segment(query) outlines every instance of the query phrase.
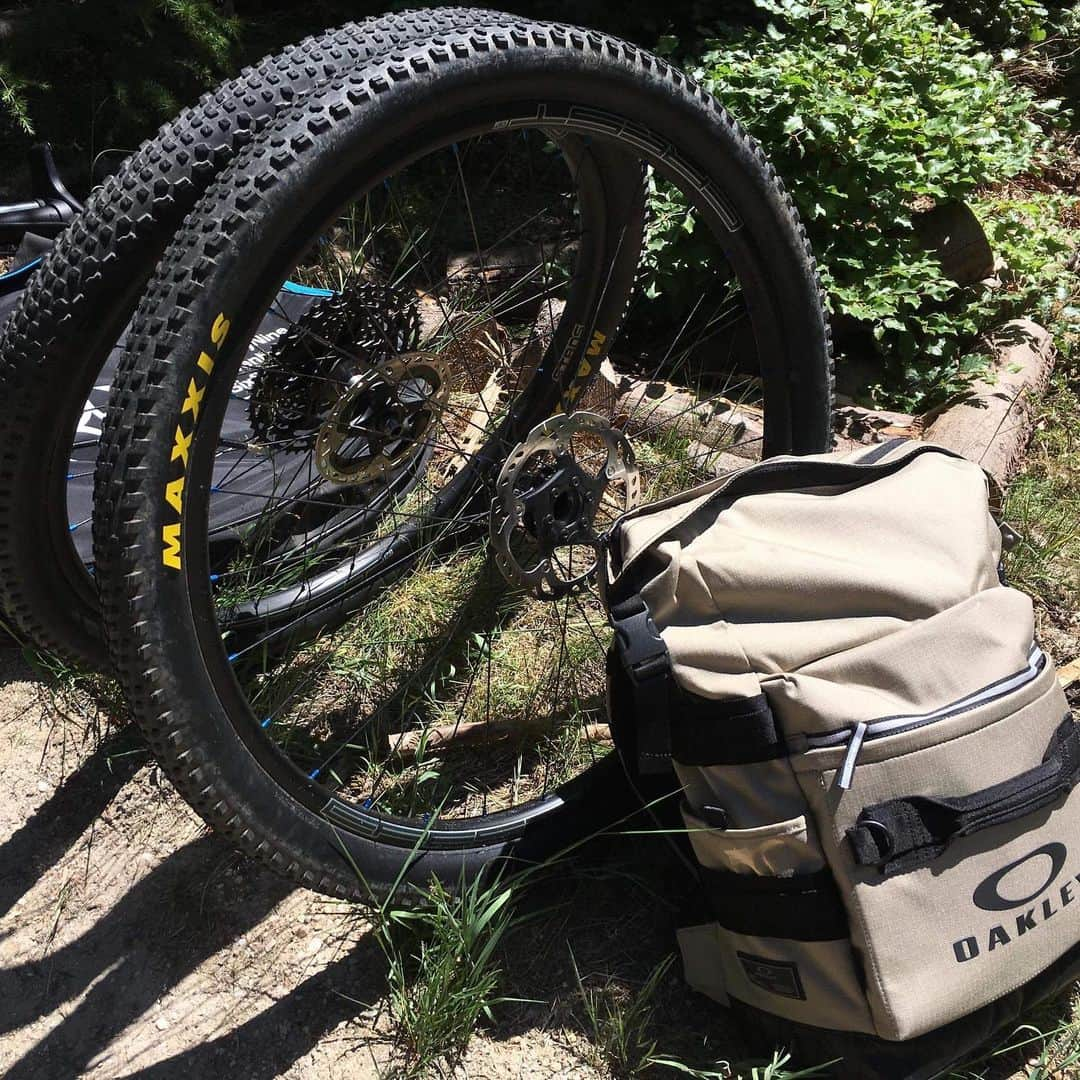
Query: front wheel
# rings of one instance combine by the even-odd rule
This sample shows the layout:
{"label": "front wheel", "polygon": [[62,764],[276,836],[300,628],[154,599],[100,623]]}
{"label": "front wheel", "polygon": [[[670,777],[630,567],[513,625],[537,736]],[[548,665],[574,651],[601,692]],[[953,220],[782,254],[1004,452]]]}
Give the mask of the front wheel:
{"label": "front wheel", "polygon": [[[531,23],[440,37],[320,92],[246,151],[212,188],[168,253],[137,315],[130,352],[113,394],[98,470],[95,552],[114,658],[139,721],[173,781],[209,823],[302,884],[344,896],[436,875],[451,885],[502,858],[534,858],[607,824],[625,789],[604,716],[606,615],[591,585],[589,552],[629,495],[656,498],[701,479],[718,462],[824,449],[830,435],[831,367],[818,279],[791,203],[759,150],[709,97],[657,58],[601,34]],[[366,335],[294,331],[307,345],[250,362],[250,341],[285,280],[341,297],[382,297],[412,328],[405,340],[365,312]],[[673,214],[691,246],[670,289],[655,253]],[[611,160],[621,160],[632,191],[648,188],[654,217],[643,227],[640,200],[610,191]],[[632,293],[635,266],[649,274],[650,287]]]}

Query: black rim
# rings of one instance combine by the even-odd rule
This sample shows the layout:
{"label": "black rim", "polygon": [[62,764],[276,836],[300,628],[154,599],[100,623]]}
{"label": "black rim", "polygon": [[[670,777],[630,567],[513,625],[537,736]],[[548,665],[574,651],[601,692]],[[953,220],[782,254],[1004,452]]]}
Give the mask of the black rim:
{"label": "black rim", "polygon": [[[542,634],[552,640],[554,698],[576,704],[553,712],[543,745],[570,741],[571,769],[553,771],[545,762],[538,782],[536,740],[500,735],[502,753],[498,799],[482,770],[494,755],[485,744],[449,767],[457,746],[428,754],[430,732],[476,724],[507,726],[493,709],[492,670],[504,666],[483,615],[495,609],[495,624],[515,606],[531,604],[501,578],[487,549],[486,526],[494,476],[512,446],[569,391],[587,340],[575,351],[563,345],[572,330],[563,316],[546,348],[555,379],[541,366],[524,391],[412,528],[386,531],[387,512],[377,512],[373,530],[386,535],[363,547],[356,531],[348,554],[295,584],[247,602],[222,601],[223,566],[212,562],[210,546],[188,543],[184,574],[206,665],[231,722],[263,766],[291,796],[343,829],[401,846],[460,847],[513,835],[560,800],[559,792],[609,752],[610,743],[594,743],[589,728],[602,726],[602,681],[607,632],[602,608],[593,595],[569,595],[552,605]],[[779,350],[779,320],[743,235],[732,230],[713,188],[668,149],[663,159],[642,153],[638,143],[627,160],[651,166],[650,185],[662,195],[676,184],[688,200],[707,268],[701,292],[676,310],[638,293],[612,353],[621,375],[632,380],[630,397],[615,403],[610,419],[639,446],[647,497],[658,497],[707,477],[713,452],[702,454],[690,434],[700,426],[730,430],[727,445],[711,429],[712,450],[760,457],[766,436],[770,453],[788,449],[790,424]],[[441,654],[405,661],[379,710],[385,719],[388,703],[403,705],[396,736],[422,734],[407,778],[392,738],[380,737],[388,759],[372,772],[356,724],[302,746],[296,736],[276,736],[281,712],[314,697],[313,682],[286,682],[280,675],[283,655],[299,656],[334,640],[335,626],[368,622],[397,587],[429,572],[445,575],[471,559],[471,570],[452,586],[467,595],[449,621],[455,634],[464,624],[479,646],[474,656],[457,641],[451,648],[468,673],[456,679],[460,708],[450,714],[417,707],[417,670],[428,679],[451,650],[449,633]],[[591,311],[604,293],[611,252],[589,251],[588,237],[579,237],[572,283],[581,286],[577,309]],[[191,477],[208,475],[225,406],[209,400],[192,453]],[[491,125],[469,124],[452,136],[433,132],[426,151],[409,156],[412,164],[440,151],[453,154],[465,189],[461,147]],[[186,535],[207,536],[213,484],[193,483],[184,507]],[[559,689],[563,674],[582,648],[592,653],[590,683]],[[298,257],[283,252],[267,278],[296,277]],[[503,114],[496,119],[516,130],[502,138],[528,139],[538,130]],[[487,687],[484,715],[471,721],[468,703],[476,687]],[[220,360],[222,375],[238,367],[241,333]],[[536,712],[535,691],[503,714]],[[583,205],[602,196],[580,182],[574,195]],[[425,470],[448,448],[428,440]],[[423,800],[416,793],[432,769],[440,774]],[[406,696],[418,726],[401,728]],[[674,393],[651,393],[661,379],[677,383]],[[250,325],[262,306],[251,299]],[[368,791],[355,785],[358,767]],[[648,228],[665,227],[662,213]],[[427,559],[416,556],[419,537]],[[506,806],[507,783],[516,792]],[[498,625],[502,638],[514,627]]]}

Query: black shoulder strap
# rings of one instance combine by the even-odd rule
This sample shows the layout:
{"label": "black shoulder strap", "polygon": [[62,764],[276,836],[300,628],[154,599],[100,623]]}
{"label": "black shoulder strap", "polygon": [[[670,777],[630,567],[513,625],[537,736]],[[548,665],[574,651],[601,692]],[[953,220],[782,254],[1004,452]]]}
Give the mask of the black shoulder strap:
{"label": "black shoulder strap", "polygon": [[670,769],[671,758],[670,708],[673,688],[673,674],[668,650],[640,593],[634,595],[610,607],[610,618],[615,631],[615,650],[629,682],[634,714],[633,722],[636,731],[637,767],[642,774],[653,774]]}

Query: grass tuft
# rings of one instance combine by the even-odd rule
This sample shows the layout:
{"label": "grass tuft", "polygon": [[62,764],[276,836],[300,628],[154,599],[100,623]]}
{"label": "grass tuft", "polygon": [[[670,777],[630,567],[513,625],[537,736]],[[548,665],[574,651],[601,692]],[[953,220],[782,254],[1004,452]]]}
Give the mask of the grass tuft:
{"label": "grass tuft", "polygon": [[513,922],[512,889],[497,882],[489,884],[473,881],[452,892],[436,881],[416,907],[406,908],[383,904],[376,922],[376,939],[386,958],[389,1008],[396,1027],[397,1076],[408,1077],[427,1075],[445,1065],[453,1068],[460,1062],[481,1019],[492,1020],[492,1009],[505,1000],[498,992],[501,976],[495,953]]}
{"label": "grass tuft", "polygon": [[674,957],[669,955],[660,961],[637,990],[630,992],[618,981],[606,976],[600,986],[586,985],[572,951],[570,956],[587,1031],[591,1041],[589,1057],[594,1066],[607,1069],[618,1080],[632,1080],[643,1075],[656,1064],[657,1039],[652,1035],[653,1003],[658,987],[671,968]]}

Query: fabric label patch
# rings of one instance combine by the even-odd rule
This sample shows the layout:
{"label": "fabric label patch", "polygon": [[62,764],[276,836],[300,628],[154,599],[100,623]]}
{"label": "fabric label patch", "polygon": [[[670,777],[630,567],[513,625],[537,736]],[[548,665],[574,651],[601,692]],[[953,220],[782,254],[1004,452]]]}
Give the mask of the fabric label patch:
{"label": "fabric label patch", "polygon": [[799,975],[798,966],[794,963],[765,958],[737,951],[737,956],[749,981],[756,986],[770,993],[799,1000],[806,1000],[805,992]]}

